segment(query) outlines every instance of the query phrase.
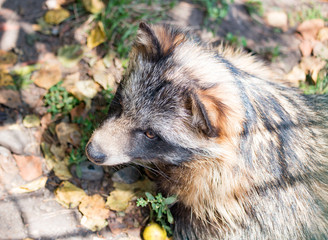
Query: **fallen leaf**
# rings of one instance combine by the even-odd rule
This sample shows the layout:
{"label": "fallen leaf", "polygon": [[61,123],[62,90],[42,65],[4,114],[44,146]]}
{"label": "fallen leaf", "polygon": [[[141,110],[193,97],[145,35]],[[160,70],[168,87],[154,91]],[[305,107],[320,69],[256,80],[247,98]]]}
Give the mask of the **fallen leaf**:
{"label": "fallen leaf", "polygon": [[116,211],[123,211],[128,208],[129,203],[131,200],[135,195],[133,191],[134,190],[130,190],[114,189],[110,194],[110,195],[107,199],[106,205],[109,206],[110,209]]}
{"label": "fallen leaf", "polygon": [[59,179],[64,180],[68,180],[73,177],[72,176],[68,168],[67,164],[63,161],[53,161],[53,170],[55,174]]}
{"label": "fallen leaf", "polygon": [[58,49],[58,59],[64,67],[69,68],[76,66],[83,56],[83,51],[80,45],[66,45]]}
{"label": "fallen leaf", "polygon": [[55,129],[59,141],[61,145],[66,146],[67,146],[67,143],[69,143],[76,147],[79,146],[80,142],[81,136],[80,130],[77,124],[71,123],[62,122],[58,124],[57,124]]}
{"label": "fallen leaf", "polygon": [[44,65],[39,71],[34,72],[31,78],[36,85],[40,87],[45,89],[49,89],[60,81],[62,77],[62,75],[60,67],[56,64],[46,64],[48,65]]}
{"label": "fallen leaf", "polygon": [[266,14],[266,21],[269,26],[282,29],[283,31],[287,31],[288,29],[288,18],[286,13],[282,11],[271,11]]}
{"label": "fallen leaf", "polygon": [[56,146],[56,144],[52,144],[50,148],[51,153],[53,154],[57,161],[62,161],[65,157],[65,152],[67,148],[63,145]]}
{"label": "fallen leaf", "polygon": [[30,114],[32,115],[27,115],[23,120],[23,124],[26,128],[39,127],[40,125],[40,118],[36,115],[34,114]]}
{"label": "fallen leaf", "polygon": [[98,194],[94,194],[96,195],[88,196],[84,196],[79,206],[79,209],[81,213],[85,216],[90,219],[105,219],[109,217],[110,211],[106,206],[104,199]]}
{"label": "fallen leaf", "polygon": [[314,47],[313,50],[313,55],[322,59],[327,60],[328,60],[328,41],[327,41],[323,43],[321,42],[317,42]]}
{"label": "fallen leaf", "polygon": [[92,231],[99,231],[108,225],[108,222],[104,219],[96,219],[90,218],[92,219],[85,217],[87,216],[83,216],[81,219],[81,225],[82,225],[88,229],[90,229]]}
{"label": "fallen leaf", "polygon": [[94,13],[98,13],[102,11],[105,7],[104,3],[100,0],[82,0],[83,5],[86,10],[90,12],[96,14]]}
{"label": "fallen leaf", "polygon": [[42,177],[28,183],[12,189],[10,191],[11,194],[15,194],[26,193],[36,191],[40,189],[45,187],[47,181],[47,177]]}
{"label": "fallen leaf", "polygon": [[313,41],[308,40],[304,40],[300,43],[299,47],[302,54],[302,56],[307,57],[311,55],[314,43],[313,42]]}
{"label": "fallen leaf", "polygon": [[303,71],[307,74],[310,74],[313,81],[316,82],[317,80],[318,74],[321,69],[326,65],[326,61],[323,60],[316,57],[308,56],[310,57],[304,57],[301,59],[300,66]]}
{"label": "fallen leaf", "polygon": [[327,40],[328,40],[328,27],[323,27],[325,28],[320,29],[318,33],[317,38],[319,41],[323,42]]}
{"label": "fallen leaf", "polygon": [[14,86],[14,82],[12,76],[8,73],[7,72],[2,70],[1,68],[0,70],[0,87],[5,86]]}
{"label": "fallen leaf", "polygon": [[301,69],[299,65],[297,65],[293,67],[293,68],[289,73],[285,75],[285,79],[290,82],[293,86],[297,87],[299,86],[299,82],[302,82],[306,80],[306,73]]}
{"label": "fallen leaf", "polygon": [[111,192],[109,197],[107,199],[106,205],[112,210],[119,211],[123,211],[129,206],[129,202],[135,197],[137,197],[142,196],[144,192],[154,192],[154,183],[152,182],[147,178],[145,180],[134,182],[136,183],[130,184],[114,182],[113,186],[114,186],[115,190]]}
{"label": "fallen leaf", "polygon": [[63,181],[60,185],[55,191],[55,193],[56,201],[60,203],[62,205],[67,208],[72,208],[77,207],[85,196],[87,196],[85,192],[82,189],[67,181]]}
{"label": "fallen leaf", "polygon": [[59,24],[70,16],[70,12],[67,10],[63,8],[58,8],[60,9],[55,9],[49,10],[47,11],[44,17],[45,22],[51,24],[55,25]]}
{"label": "fallen leaf", "polygon": [[40,157],[34,156],[29,156],[17,155],[15,154],[13,155],[16,161],[16,163],[19,169],[19,172],[21,176],[24,180],[29,181],[33,180],[41,176],[42,174],[42,160]]}
{"label": "fallen leaf", "polygon": [[82,116],[84,118],[86,117],[87,113],[85,110],[86,110],[85,105],[84,101],[83,103],[82,101],[78,106],[74,107],[70,112],[71,119],[73,119],[73,120]]}
{"label": "fallen leaf", "polygon": [[105,42],[106,40],[106,36],[102,22],[98,22],[94,29],[92,29],[88,37],[87,38],[87,46],[91,49],[92,49],[97,46]]}
{"label": "fallen leaf", "polygon": [[96,62],[92,69],[93,75],[93,79],[98,83],[105,89],[116,89],[117,87],[117,85],[116,80],[114,76],[104,64],[103,60],[100,60]]}
{"label": "fallen leaf", "polygon": [[98,84],[91,80],[86,80],[84,81],[80,81],[76,82],[74,88],[70,89],[70,91],[69,92],[75,96],[75,97],[81,101],[84,100],[91,99],[96,96],[97,93],[100,89]]}
{"label": "fallen leaf", "polygon": [[307,20],[302,23],[298,26],[297,31],[300,32],[303,37],[303,39],[308,40],[315,40],[316,37],[320,29],[324,27],[324,21],[321,19],[310,19],[312,20]]}
{"label": "fallen leaf", "polygon": [[3,50],[0,50],[0,68],[4,69],[12,66],[17,62],[17,56],[16,54],[12,52],[8,52]]}
{"label": "fallen leaf", "polygon": [[0,104],[2,104],[10,108],[19,108],[22,104],[20,99],[20,95],[18,91],[7,89],[0,89]]}

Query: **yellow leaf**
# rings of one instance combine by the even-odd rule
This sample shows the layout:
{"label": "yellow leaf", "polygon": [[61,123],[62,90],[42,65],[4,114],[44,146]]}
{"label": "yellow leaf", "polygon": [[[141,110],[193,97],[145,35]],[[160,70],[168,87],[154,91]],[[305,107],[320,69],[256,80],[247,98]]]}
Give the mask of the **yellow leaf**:
{"label": "yellow leaf", "polygon": [[105,7],[104,3],[100,0],[82,0],[83,5],[87,11],[88,11],[95,14],[96,13],[97,13],[101,12],[104,8]]}
{"label": "yellow leaf", "polygon": [[14,82],[12,76],[4,71],[3,72],[0,68],[0,87],[5,86],[10,86],[14,85]]}
{"label": "yellow leaf", "polygon": [[89,218],[85,216],[83,216],[81,220],[81,225],[82,225],[87,228],[91,230],[92,231],[98,231],[102,229],[108,225],[108,222],[104,219],[97,219]]}
{"label": "yellow leaf", "polygon": [[36,191],[44,187],[47,181],[47,177],[41,177],[37,179],[24,185],[17,187],[13,188],[10,192],[10,193],[15,194],[31,192]]}
{"label": "yellow leaf", "polygon": [[23,125],[27,128],[37,127],[40,126],[40,119],[37,115],[33,114],[25,116],[24,120],[23,121]]}
{"label": "yellow leaf", "polygon": [[77,187],[71,183],[67,181],[63,181],[60,185],[56,190],[55,193],[56,201],[58,202],[65,207],[69,208],[73,208],[79,205],[82,200],[85,196],[87,196],[85,192],[80,188]]}
{"label": "yellow leaf", "polygon": [[45,22],[47,23],[56,25],[60,23],[66,19],[70,16],[70,12],[68,10],[61,8],[57,9],[55,9],[47,11],[44,17]]}
{"label": "yellow leaf", "polygon": [[111,210],[118,211],[124,211],[128,207],[129,203],[134,196],[135,196],[133,191],[131,190],[126,190],[116,189],[110,193],[110,195],[107,199],[106,205],[108,205]]}
{"label": "yellow leaf", "polygon": [[7,52],[3,50],[0,50],[0,68],[4,68],[12,66],[17,62],[17,55],[11,52]]}
{"label": "yellow leaf", "polygon": [[102,22],[98,22],[98,23],[95,28],[91,30],[90,34],[87,39],[87,46],[91,49],[101,44],[106,41],[106,36]]}
{"label": "yellow leaf", "polygon": [[123,211],[128,207],[129,203],[134,197],[138,197],[143,195],[144,192],[153,192],[154,190],[154,183],[150,181],[150,180],[146,178],[147,179],[140,181],[135,182],[137,183],[130,184],[114,182],[113,186],[114,186],[115,190],[111,192],[109,197],[107,199],[106,205],[112,210],[119,211]]}

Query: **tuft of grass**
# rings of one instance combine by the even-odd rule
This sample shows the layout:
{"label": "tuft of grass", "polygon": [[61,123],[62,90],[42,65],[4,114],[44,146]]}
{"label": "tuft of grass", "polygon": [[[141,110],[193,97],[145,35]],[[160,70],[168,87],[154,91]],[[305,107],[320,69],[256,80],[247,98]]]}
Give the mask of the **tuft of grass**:
{"label": "tuft of grass", "polygon": [[50,88],[46,95],[44,97],[44,102],[45,106],[49,107],[47,112],[49,112],[54,116],[57,114],[68,114],[79,102],[79,100],[69,93],[67,91],[64,87],[61,86],[62,82],[61,80],[60,82]]}
{"label": "tuft of grass", "polygon": [[245,5],[246,9],[250,16],[257,15],[262,17],[264,12],[262,2],[261,0],[247,0],[245,3]]}
{"label": "tuft of grass", "polygon": [[228,14],[229,8],[229,4],[233,3],[235,1],[233,0],[194,0],[194,2],[200,6],[204,11],[205,12],[204,25],[210,30],[214,33],[218,30],[219,26],[219,25],[222,21]]}
{"label": "tuft of grass", "polygon": [[235,47],[245,47],[243,48],[247,47],[247,41],[245,37],[243,36],[240,37],[240,36],[235,35],[230,32],[225,36],[225,39],[229,44],[234,46]]}
{"label": "tuft of grass", "polygon": [[151,23],[155,23],[166,17],[167,11],[175,5],[175,1],[163,1],[155,0],[157,1],[143,0],[112,0],[108,2],[105,11],[96,16],[96,20],[100,21],[103,23],[106,35],[109,41],[110,46],[114,47],[119,57],[126,57],[131,47],[132,40],[135,36],[137,32],[139,22],[144,21]]}
{"label": "tuft of grass", "polygon": [[300,84],[300,88],[304,91],[305,94],[328,94],[328,63],[327,63],[324,69],[321,70],[318,77],[317,81],[315,83],[312,79],[311,76],[308,75],[305,82],[301,82]]}

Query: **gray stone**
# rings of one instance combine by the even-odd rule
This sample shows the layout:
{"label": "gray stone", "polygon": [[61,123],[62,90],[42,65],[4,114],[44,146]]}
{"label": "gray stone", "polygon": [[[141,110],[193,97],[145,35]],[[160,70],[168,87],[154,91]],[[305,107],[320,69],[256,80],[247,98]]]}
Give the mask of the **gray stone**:
{"label": "gray stone", "polygon": [[119,170],[113,174],[112,179],[115,182],[120,182],[124,183],[131,184],[139,180],[141,176],[141,174],[139,170],[135,167],[129,166]]}
{"label": "gray stone", "polygon": [[102,179],[104,175],[104,171],[102,166],[95,165],[95,164],[89,161],[85,161],[80,164],[81,173],[81,179],[92,181],[97,181]]}
{"label": "gray stone", "polygon": [[35,137],[33,136],[32,131],[21,126],[16,124],[14,125],[9,125],[5,127],[1,127],[0,130],[0,146],[2,146],[8,149],[12,152],[16,154],[23,155],[40,155],[40,149],[39,145],[36,141]]}

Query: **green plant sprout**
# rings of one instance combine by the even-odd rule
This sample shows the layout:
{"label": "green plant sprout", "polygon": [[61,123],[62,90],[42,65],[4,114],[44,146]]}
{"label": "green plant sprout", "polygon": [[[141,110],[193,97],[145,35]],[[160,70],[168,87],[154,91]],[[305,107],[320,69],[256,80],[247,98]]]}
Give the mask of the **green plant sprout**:
{"label": "green plant sprout", "polygon": [[64,87],[61,86],[62,82],[61,80],[60,82],[50,88],[48,92],[44,97],[44,101],[45,105],[49,107],[48,110],[52,115],[53,116],[60,113],[63,114],[68,114],[79,102],[79,100],[69,93],[67,91]]}
{"label": "green plant sprout", "polygon": [[155,197],[150,193],[145,191],[146,199],[142,198],[138,198],[137,201],[137,206],[139,206],[144,207],[149,206],[150,212],[150,221],[154,221],[154,217],[156,217],[155,220],[157,222],[164,228],[169,235],[172,235],[172,231],[170,225],[174,223],[174,220],[171,212],[168,206],[172,204],[176,201],[177,197],[173,195],[174,196],[166,197],[168,198],[163,197],[161,193],[158,193]]}

